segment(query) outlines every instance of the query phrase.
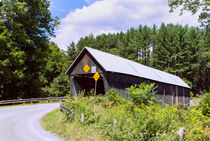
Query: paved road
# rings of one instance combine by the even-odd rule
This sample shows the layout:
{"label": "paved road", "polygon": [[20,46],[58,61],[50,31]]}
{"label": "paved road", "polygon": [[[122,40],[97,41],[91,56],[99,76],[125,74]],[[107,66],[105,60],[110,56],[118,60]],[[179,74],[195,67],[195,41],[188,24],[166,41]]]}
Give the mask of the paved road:
{"label": "paved road", "polygon": [[40,118],[43,116],[47,113],[59,107],[59,103],[54,103],[52,104],[44,104],[25,106],[18,106],[14,107],[0,108],[0,141],[58,141],[62,140],[60,139],[54,135],[47,131],[43,130],[39,123]]}

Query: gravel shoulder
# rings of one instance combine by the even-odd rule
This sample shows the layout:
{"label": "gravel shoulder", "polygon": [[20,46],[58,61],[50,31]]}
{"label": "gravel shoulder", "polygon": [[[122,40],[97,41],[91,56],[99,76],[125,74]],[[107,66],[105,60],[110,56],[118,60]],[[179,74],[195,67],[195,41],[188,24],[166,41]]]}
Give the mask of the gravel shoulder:
{"label": "gravel shoulder", "polygon": [[25,106],[10,107],[2,108],[0,106],[0,141],[51,141],[60,141],[61,139],[50,133],[51,132],[46,131],[41,127],[39,122],[42,116],[43,116],[47,113],[59,107],[59,103],[53,103],[49,104],[44,104]]}

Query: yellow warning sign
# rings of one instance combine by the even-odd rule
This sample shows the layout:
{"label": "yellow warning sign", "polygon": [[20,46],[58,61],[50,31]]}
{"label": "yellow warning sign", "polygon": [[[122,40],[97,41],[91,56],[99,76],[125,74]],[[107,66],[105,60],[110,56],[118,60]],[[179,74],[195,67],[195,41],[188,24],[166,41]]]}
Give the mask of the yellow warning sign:
{"label": "yellow warning sign", "polygon": [[93,77],[95,80],[96,82],[98,80],[100,76],[98,72],[96,72]]}
{"label": "yellow warning sign", "polygon": [[83,70],[87,73],[90,69],[91,68],[87,65],[86,64],[83,68]]}

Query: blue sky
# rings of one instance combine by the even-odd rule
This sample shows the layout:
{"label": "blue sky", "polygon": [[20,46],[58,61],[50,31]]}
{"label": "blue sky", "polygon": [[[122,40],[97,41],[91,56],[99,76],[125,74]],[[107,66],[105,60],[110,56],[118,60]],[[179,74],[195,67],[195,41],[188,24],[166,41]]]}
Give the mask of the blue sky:
{"label": "blue sky", "polygon": [[76,9],[80,9],[84,6],[87,6],[95,2],[96,1],[101,1],[99,0],[48,0],[51,2],[51,6],[50,8],[51,12],[54,17],[56,16],[60,18],[61,19],[65,17],[68,13],[75,10]]}
{"label": "blue sky", "polygon": [[74,10],[74,9],[81,8],[84,6],[86,6],[89,4],[86,1],[82,0],[50,0],[51,4],[51,5],[50,9],[52,14],[54,17],[57,16],[61,19],[65,17],[68,13]]}
{"label": "blue sky", "polygon": [[61,24],[56,28],[56,37],[51,39],[52,41],[56,42],[61,49],[66,50],[68,45],[73,41],[77,42],[80,38],[89,35],[91,32],[94,35],[98,35],[104,33],[115,33],[121,31],[125,31],[132,27],[137,27],[141,24],[151,26],[154,24],[159,25],[162,23],[169,23],[186,25],[193,26],[199,26],[198,20],[198,15],[191,15],[191,13],[187,12],[182,16],[179,16],[179,9],[173,13],[169,13],[168,1],[166,0],[50,0],[51,4],[50,9],[53,16],[59,16]]}

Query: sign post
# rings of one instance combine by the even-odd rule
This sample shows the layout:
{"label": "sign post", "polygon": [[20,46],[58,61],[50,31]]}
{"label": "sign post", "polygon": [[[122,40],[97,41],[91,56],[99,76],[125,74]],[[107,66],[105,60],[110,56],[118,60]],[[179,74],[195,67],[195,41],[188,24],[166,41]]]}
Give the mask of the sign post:
{"label": "sign post", "polygon": [[100,76],[98,72],[96,72],[93,77],[95,81],[95,87],[94,91],[95,89],[94,96],[96,95],[97,82],[97,80],[98,80]]}
{"label": "sign post", "polygon": [[95,87],[94,92],[94,96],[96,96],[96,91],[97,85],[97,81],[95,81]]}

